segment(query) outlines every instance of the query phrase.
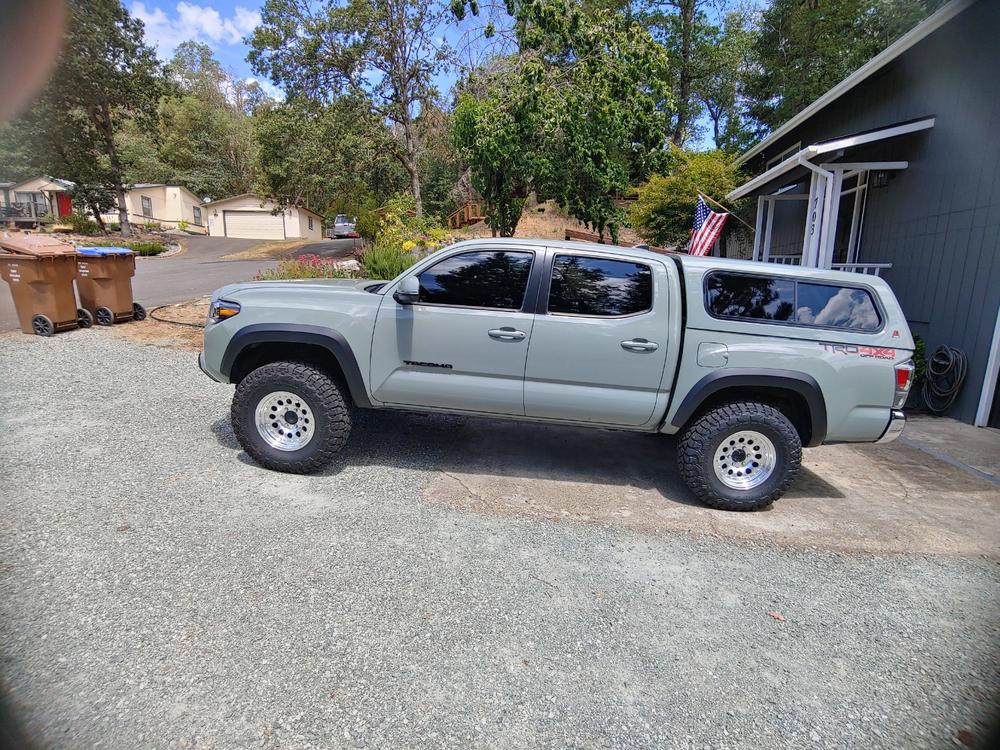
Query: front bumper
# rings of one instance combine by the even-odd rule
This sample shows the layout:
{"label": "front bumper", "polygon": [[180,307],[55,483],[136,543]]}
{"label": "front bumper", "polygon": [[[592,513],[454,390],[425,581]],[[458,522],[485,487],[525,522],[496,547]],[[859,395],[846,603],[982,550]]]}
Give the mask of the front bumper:
{"label": "front bumper", "polygon": [[206,367],[206,360],[204,351],[199,353],[198,362],[199,369],[207,376],[211,379],[217,382],[226,382]]}
{"label": "front bumper", "polygon": [[885,431],[876,443],[880,444],[892,442],[899,436],[905,427],[906,419],[905,414],[900,410],[892,410],[890,419]]}

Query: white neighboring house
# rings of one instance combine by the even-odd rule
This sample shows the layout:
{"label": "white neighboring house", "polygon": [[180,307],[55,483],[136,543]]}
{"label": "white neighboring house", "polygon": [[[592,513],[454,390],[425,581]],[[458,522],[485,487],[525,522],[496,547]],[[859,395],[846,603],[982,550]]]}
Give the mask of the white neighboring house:
{"label": "white neighboring house", "polygon": [[209,236],[257,239],[307,239],[322,240],[322,216],[304,207],[286,207],[283,211],[272,201],[253,194],[245,194],[206,203],[203,207],[207,214],[207,223]]}
{"label": "white neighboring house", "polygon": [[[181,221],[185,222],[187,231],[206,234],[206,213],[203,201],[190,190],[180,185],[141,183],[132,186],[125,195],[130,222],[137,224],[149,222],[160,224],[163,229],[176,229]],[[115,209],[101,216],[106,223],[119,222],[119,212]]]}

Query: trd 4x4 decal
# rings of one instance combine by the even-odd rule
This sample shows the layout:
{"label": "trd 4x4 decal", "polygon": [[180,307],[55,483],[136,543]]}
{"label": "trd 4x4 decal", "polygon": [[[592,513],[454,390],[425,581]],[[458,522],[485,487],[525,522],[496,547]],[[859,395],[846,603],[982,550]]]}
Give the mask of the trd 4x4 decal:
{"label": "trd 4x4 decal", "polygon": [[820,346],[826,351],[832,353],[858,356],[866,358],[873,358],[891,360],[896,359],[896,350],[892,348],[825,343],[820,342]]}

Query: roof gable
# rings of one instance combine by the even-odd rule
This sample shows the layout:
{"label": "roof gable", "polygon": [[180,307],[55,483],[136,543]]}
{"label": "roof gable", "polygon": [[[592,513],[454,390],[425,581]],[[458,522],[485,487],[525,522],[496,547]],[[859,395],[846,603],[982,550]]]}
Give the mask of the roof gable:
{"label": "roof gable", "polygon": [[741,165],[775,143],[828,105],[832,103],[899,57],[905,52],[977,2],[979,0],[953,0],[918,24],[857,70],[780,126],[753,147],[739,156],[736,161],[736,165]]}

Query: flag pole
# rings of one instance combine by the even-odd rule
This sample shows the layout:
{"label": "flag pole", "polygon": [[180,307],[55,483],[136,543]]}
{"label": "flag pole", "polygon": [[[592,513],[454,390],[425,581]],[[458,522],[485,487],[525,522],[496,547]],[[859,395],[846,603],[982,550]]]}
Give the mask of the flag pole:
{"label": "flag pole", "polygon": [[731,210],[707,195],[699,192],[698,195],[722,209],[746,226],[750,231],[755,233],[756,229],[743,220]]}

